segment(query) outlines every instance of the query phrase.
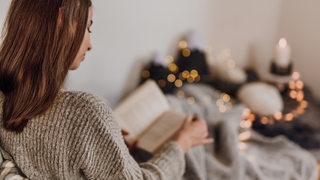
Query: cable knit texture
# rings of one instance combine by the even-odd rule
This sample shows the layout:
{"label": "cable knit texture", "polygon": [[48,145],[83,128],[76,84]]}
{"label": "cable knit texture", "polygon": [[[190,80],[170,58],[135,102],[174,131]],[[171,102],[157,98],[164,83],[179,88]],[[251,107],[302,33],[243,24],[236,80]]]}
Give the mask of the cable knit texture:
{"label": "cable knit texture", "polygon": [[[162,150],[149,161],[143,164],[137,164],[130,155],[121,135],[120,129],[114,118],[110,107],[106,105],[102,99],[89,93],[80,92],[62,91],[59,94],[53,106],[45,113],[30,120],[23,132],[19,134],[5,130],[1,121],[0,130],[0,145],[2,150],[11,155],[4,158],[14,161],[24,174],[29,178],[34,180],[41,179],[41,180],[48,179],[52,180],[59,179],[77,180],[82,179],[146,179],[181,179],[185,166],[185,162],[183,153],[181,149],[176,143],[172,142],[168,143]],[[4,96],[0,91],[0,118],[2,118]]]}

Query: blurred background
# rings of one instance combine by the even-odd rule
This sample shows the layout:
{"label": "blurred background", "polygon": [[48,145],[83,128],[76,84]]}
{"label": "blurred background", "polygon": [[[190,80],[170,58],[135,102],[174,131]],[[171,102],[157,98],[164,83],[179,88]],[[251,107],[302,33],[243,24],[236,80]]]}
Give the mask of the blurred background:
{"label": "blurred background", "polygon": [[[320,1],[314,0],[305,1],[295,0],[244,0],[240,1],[230,0],[199,0],[195,1],[185,0],[178,0],[172,1],[168,0],[156,1],[145,0],[127,1],[93,0],[94,23],[92,27],[92,39],[93,49],[87,56],[81,67],[76,71],[70,73],[65,88],[88,91],[103,96],[114,106],[123,95],[132,90],[138,83],[142,64],[148,62],[156,52],[169,56],[176,56],[178,43],[185,34],[191,31],[195,31],[201,34],[209,63],[214,64],[220,52],[228,48],[239,67],[254,67],[263,78],[268,79],[270,62],[274,57],[275,47],[280,38],[285,38],[291,48],[291,57],[295,70],[301,73],[301,78],[310,89],[315,93],[316,97],[320,100],[320,83],[317,78],[320,74],[319,67],[320,53],[319,49],[320,45],[320,21],[316,20],[320,15],[319,7]],[[10,0],[0,0],[0,27],[2,27]]]}

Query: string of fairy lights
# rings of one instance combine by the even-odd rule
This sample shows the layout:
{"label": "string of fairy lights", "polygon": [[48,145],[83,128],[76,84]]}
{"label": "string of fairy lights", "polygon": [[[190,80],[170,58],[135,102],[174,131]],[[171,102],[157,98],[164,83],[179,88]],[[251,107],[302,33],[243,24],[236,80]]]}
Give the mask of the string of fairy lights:
{"label": "string of fairy lights", "polygon": [[[271,116],[264,116],[260,117],[251,110],[247,109],[244,110],[242,116],[243,117],[240,123],[241,130],[238,136],[239,141],[238,145],[239,153],[244,157],[250,162],[254,163],[256,157],[249,153],[247,153],[249,146],[246,142],[252,137],[252,133],[251,129],[253,122],[259,120],[263,125],[272,124],[279,121],[285,121],[290,122],[296,117],[303,114],[308,106],[308,103],[305,97],[303,89],[304,88],[304,84],[302,80],[300,80],[300,74],[297,72],[293,72],[291,75],[291,79],[288,84],[288,97],[290,98],[298,104],[296,108],[292,109],[288,112],[278,112]],[[196,83],[200,81],[201,77],[196,69],[180,71],[178,66],[175,62],[175,59],[171,56],[167,56],[166,60],[167,62],[167,67],[170,73],[163,79],[159,79],[157,82],[160,87],[165,87],[169,83],[173,84],[178,90],[176,92],[176,96],[181,99],[185,99],[188,104],[192,105],[201,102],[203,102],[211,104],[215,104],[217,108],[220,113],[225,113],[229,110],[233,108],[234,102],[230,96],[226,93],[215,90],[219,97],[213,97],[209,95],[205,95],[201,97],[203,99],[198,99],[195,97],[187,95],[187,93],[183,91],[182,87],[184,83]],[[235,62],[232,57],[229,50],[224,50],[220,55],[220,59],[225,63],[227,63],[227,68],[235,68]],[[192,52],[188,47],[187,41],[180,41],[178,46],[181,52],[184,57],[189,57]],[[147,70],[142,70],[142,78],[146,79],[150,77],[150,72]],[[320,164],[318,164],[319,172],[320,170]]]}
{"label": "string of fairy lights", "polygon": [[[296,102],[296,107],[285,113],[279,112],[278,112],[271,116],[263,116],[260,118],[260,122],[264,125],[273,124],[277,122],[282,121],[291,122],[295,118],[303,114],[308,106],[308,102],[305,98],[304,91],[303,92],[304,84],[302,80],[300,80],[300,74],[297,72],[293,72],[291,76],[291,79],[288,84],[288,97],[292,100]],[[248,144],[245,142],[247,141],[252,137],[252,133],[250,130],[254,121],[258,119],[257,118],[255,114],[249,109],[245,109],[243,113],[243,119],[240,124],[241,129],[241,133],[238,136],[239,142],[238,147],[240,151],[238,152],[243,153],[248,149]],[[247,155],[249,161],[254,161],[254,157],[251,155]],[[319,162],[318,167],[319,173],[320,171],[320,164]]]}
{"label": "string of fairy lights", "polygon": [[[291,100],[295,101],[297,105],[292,109],[285,113],[281,112],[277,112],[271,116],[264,116],[260,117],[260,122],[265,125],[269,124],[273,124],[278,121],[285,121],[289,122],[293,120],[297,117],[303,114],[308,106],[308,102],[305,98],[304,91],[303,92],[304,84],[302,80],[300,80],[300,73],[296,72],[292,72],[291,78],[288,84],[288,95]],[[257,119],[257,115],[249,109],[245,109],[243,113],[243,119],[241,123],[240,122],[240,127],[245,128],[249,128],[251,127],[253,122]]]}
{"label": "string of fairy lights", "polygon": [[[199,73],[197,69],[185,70],[180,72],[178,66],[175,62],[174,56],[166,56],[166,66],[170,72],[165,79],[160,79],[156,82],[160,88],[165,87],[169,83],[173,84],[178,90],[176,92],[177,97],[187,100],[188,104],[193,105],[199,101],[210,102],[214,101],[212,97],[208,95],[203,97],[203,99],[196,99],[195,97],[186,95],[186,93],[181,89],[185,82],[190,84],[194,83],[198,83],[201,79],[201,75]],[[222,92],[218,92],[219,96],[215,103],[219,111],[219,112],[223,113],[232,108],[234,103],[231,101],[231,97],[227,94]],[[192,51],[188,47],[188,43],[183,40],[178,43],[178,47],[182,53],[183,56],[187,58],[191,56]],[[142,79],[148,79],[150,76],[150,70],[144,69],[141,74]]]}
{"label": "string of fairy lights", "polygon": [[[184,91],[180,89],[181,90],[178,90],[176,94],[178,98],[187,100],[188,104],[192,105],[199,102],[203,102],[212,104],[212,103],[216,105],[217,108],[220,113],[224,113],[228,110],[232,108],[233,108],[233,101],[232,103],[231,98],[228,94],[224,93],[218,92],[219,95],[217,99],[215,98],[214,100],[210,95],[206,95],[201,98],[203,99],[196,99],[195,97],[191,96],[187,96],[185,92]],[[215,102],[213,101],[215,100]]]}
{"label": "string of fairy lights", "polygon": [[[265,125],[269,124],[273,124],[278,121],[286,121],[290,122],[296,117],[303,114],[308,106],[308,103],[305,97],[303,89],[304,88],[304,84],[302,80],[300,80],[300,75],[298,72],[294,72],[291,74],[291,78],[288,84],[288,94],[291,99],[295,101],[298,105],[293,109],[286,113],[278,112],[270,116],[264,116],[260,117],[251,110],[247,108],[243,112],[242,116],[243,118],[240,124],[241,128],[247,129],[252,127],[252,123],[256,120],[260,120],[261,123]],[[212,97],[208,96],[204,96],[203,99],[199,100],[192,96],[187,96],[185,92],[180,88],[186,83],[196,83],[200,81],[201,77],[198,71],[195,69],[179,71],[179,67],[175,62],[174,56],[166,56],[166,66],[170,73],[165,78],[157,80],[157,84],[161,87],[165,87],[169,83],[173,84],[178,90],[176,92],[177,97],[186,99],[190,105],[197,103],[197,101],[205,101],[207,102],[212,101]],[[219,92],[219,97],[215,103],[220,112],[222,113],[226,112],[233,107],[233,103],[231,99],[230,95],[223,92]],[[188,47],[188,43],[183,40],[178,43],[178,47],[182,53],[183,56],[187,58],[191,55],[192,51]],[[147,79],[151,76],[149,70],[144,69],[141,74],[142,79]],[[235,66],[230,66],[231,68]]]}

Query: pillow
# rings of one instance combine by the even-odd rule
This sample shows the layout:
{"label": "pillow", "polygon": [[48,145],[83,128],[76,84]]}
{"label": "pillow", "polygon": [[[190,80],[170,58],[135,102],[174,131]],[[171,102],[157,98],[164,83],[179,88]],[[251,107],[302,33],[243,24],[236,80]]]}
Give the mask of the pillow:
{"label": "pillow", "polygon": [[274,115],[279,112],[282,112],[284,106],[283,103],[280,93],[277,89],[277,88],[271,85],[261,82],[252,82],[241,87],[237,94],[238,98],[249,108],[254,112],[262,116],[267,116]]}

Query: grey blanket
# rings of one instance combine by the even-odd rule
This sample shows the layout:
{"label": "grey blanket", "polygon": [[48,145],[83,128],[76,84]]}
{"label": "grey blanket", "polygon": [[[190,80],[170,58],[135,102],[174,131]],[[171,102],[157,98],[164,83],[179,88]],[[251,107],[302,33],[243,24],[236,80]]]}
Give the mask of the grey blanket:
{"label": "grey blanket", "polygon": [[[210,145],[196,147],[190,150],[186,156],[186,172],[184,176],[184,180],[278,180],[316,180],[318,175],[316,159],[310,153],[300,148],[285,138],[281,136],[271,139],[259,135],[253,131],[240,129],[239,126],[243,109],[245,108],[241,103],[237,103],[232,107],[227,104],[228,110],[221,113],[217,105],[221,97],[219,92],[206,85],[185,85],[181,90],[178,95],[166,95],[172,107],[188,114],[195,114],[207,120],[209,129],[210,135],[215,138],[215,143]],[[0,153],[0,180],[23,180],[13,163],[8,161],[2,162],[2,158]]]}
{"label": "grey blanket", "polygon": [[215,143],[211,145],[197,147],[192,149],[186,156],[187,165],[184,180],[248,180],[314,180],[318,179],[317,163],[315,159],[310,153],[291,142],[283,136],[279,136],[275,138],[267,138],[260,135],[251,130],[246,130],[239,127],[241,120],[242,113],[244,109],[244,105],[238,102],[234,103],[235,105],[224,112],[220,112],[217,105],[221,98],[221,93],[206,85],[193,85],[189,84],[184,86],[176,95],[167,95],[167,99],[172,107],[188,114],[195,114],[207,120],[209,129],[211,136],[215,138]]}

